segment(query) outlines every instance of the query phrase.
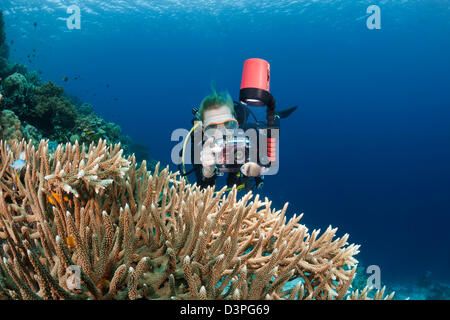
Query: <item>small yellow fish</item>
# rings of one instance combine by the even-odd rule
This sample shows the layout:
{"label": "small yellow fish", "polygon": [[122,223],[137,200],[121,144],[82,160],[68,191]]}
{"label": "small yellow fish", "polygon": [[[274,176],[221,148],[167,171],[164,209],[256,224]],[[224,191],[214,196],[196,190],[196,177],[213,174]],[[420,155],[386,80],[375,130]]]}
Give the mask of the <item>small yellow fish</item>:
{"label": "small yellow fish", "polygon": [[65,82],[69,81],[68,80],[68,77],[64,77],[61,79]]}
{"label": "small yellow fish", "polygon": [[76,246],[76,244],[74,238],[72,236],[68,236],[66,239],[66,242],[70,249],[74,249]]}
{"label": "small yellow fish", "polygon": [[88,135],[92,134],[94,132],[90,131],[86,131],[85,133]]}

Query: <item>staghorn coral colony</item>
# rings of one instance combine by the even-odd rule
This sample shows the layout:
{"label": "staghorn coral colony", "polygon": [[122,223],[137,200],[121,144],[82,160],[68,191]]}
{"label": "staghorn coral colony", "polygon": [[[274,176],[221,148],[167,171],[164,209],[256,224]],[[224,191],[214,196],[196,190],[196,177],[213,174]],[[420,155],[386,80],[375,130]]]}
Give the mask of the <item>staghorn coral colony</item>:
{"label": "staghorn coral colony", "polygon": [[[60,144],[54,153],[49,153],[47,141],[42,140],[38,147],[23,140],[8,144],[4,141],[0,141],[0,237],[3,241],[0,265],[0,297],[6,299],[212,299],[367,299],[370,289],[349,291],[357,266],[358,245],[348,244],[348,235],[336,238],[336,229],[329,228],[321,234],[318,230],[311,231],[299,222],[302,215],[286,219],[287,204],[280,210],[273,210],[268,199],[261,200],[250,192],[238,200],[235,186],[227,195],[224,188],[218,191],[187,184],[184,178],[166,168],[160,171],[158,164],[153,172],[147,170],[145,160],[138,166],[134,156],[124,157],[119,144],[109,145],[101,139],[97,145]],[[28,164],[19,171],[9,166],[20,157]],[[375,293],[374,299],[392,298],[393,294],[384,297],[384,289]],[[294,287],[285,290],[286,282],[299,279]],[[74,278],[74,265],[79,271],[79,278]]]}

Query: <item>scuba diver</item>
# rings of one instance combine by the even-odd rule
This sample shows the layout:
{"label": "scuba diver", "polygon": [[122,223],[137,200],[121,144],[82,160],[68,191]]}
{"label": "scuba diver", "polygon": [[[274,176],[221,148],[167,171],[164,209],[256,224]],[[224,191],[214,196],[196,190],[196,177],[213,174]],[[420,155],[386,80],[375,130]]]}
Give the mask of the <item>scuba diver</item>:
{"label": "scuba diver", "polygon": [[[263,188],[264,182],[264,175],[268,170],[266,166],[249,157],[249,151],[252,145],[245,137],[239,136],[239,132],[243,132],[250,129],[260,130],[264,128],[279,128],[279,120],[287,117],[296,110],[297,106],[281,111],[275,111],[275,98],[266,90],[255,89],[255,84],[245,87],[245,74],[255,75],[255,65],[251,62],[256,62],[257,71],[266,70],[264,75],[268,80],[270,70],[267,62],[261,59],[248,59],[245,63],[240,95],[241,102],[234,101],[228,92],[219,92],[213,87],[212,92],[202,100],[199,108],[193,108],[194,119],[192,121],[193,127],[186,138],[181,156],[183,166],[180,170],[185,177],[194,171],[197,179],[197,185],[203,188],[215,185],[217,177],[228,173],[226,183],[230,190],[236,183],[238,191],[245,189],[246,191]],[[199,161],[195,161],[195,152],[191,152],[191,160],[194,167],[188,172],[184,171],[184,153],[187,141],[191,137],[191,150],[199,150]],[[248,106],[267,106],[267,122],[259,121]],[[230,163],[224,160],[225,155],[230,157],[230,153],[233,160],[239,159],[243,160]],[[200,135],[201,139],[194,139],[195,132]],[[254,121],[249,120],[250,114]],[[269,156],[272,162],[274,156]],[[259,145],[259,136],[258,142],[253,145]],[[244,151],[239,154],[239,150]]]}

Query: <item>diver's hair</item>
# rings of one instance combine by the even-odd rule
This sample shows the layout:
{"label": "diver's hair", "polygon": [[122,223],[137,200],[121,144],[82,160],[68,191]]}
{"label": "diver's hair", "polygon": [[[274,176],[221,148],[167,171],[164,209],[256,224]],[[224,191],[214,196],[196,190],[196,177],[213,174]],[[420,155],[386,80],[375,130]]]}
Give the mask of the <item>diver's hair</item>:
{"label": "diver's hair", "polygon": [[203,122],[204,113],[206,110],[224,105],[228,106],[230,110],[232,115],[234,115],[234,106],[233,99],[227,91],[218,92],[213,84],[211,85],[212,93],[207,96],[202,100],[198,113],[198,118]]}

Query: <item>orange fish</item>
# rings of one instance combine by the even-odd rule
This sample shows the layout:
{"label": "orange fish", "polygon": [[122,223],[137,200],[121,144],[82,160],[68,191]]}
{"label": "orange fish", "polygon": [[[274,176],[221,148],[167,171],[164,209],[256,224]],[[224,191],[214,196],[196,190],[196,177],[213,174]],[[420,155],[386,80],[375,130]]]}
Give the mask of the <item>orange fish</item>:
{"label": "orange fish", "polygon": [[66,242],[70,249],[72,249],[76,247],[76,244],[74,238],[72,236],[69,236],[66,238]]}
{"label": "orange fish", "polygon": [[[61,198],[60,194],[52,192],[52,195],[57,201],[60,205],[62,204],[61,199]],[[49,196],[48,195],[47,199],[50,204],[55,205],[55,203],[51,197]],[[67,202],[69,201],[69,198],[66,196],[64,196],[63,199],[66,203]]]}

